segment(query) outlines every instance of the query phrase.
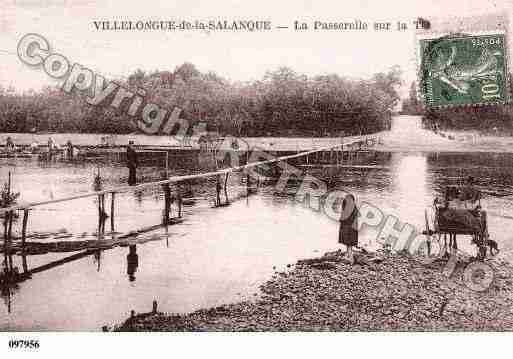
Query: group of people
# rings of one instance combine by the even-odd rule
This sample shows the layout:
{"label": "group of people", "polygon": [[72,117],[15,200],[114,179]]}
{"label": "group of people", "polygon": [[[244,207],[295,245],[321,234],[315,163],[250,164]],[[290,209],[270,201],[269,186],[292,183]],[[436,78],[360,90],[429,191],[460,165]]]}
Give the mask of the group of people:
{"label": "group of people", "polygon": [[[78,154],[78,149],[72,144],[71,140],[68,140],[65,146],[65,153],[67,158],[70,159],[74,158]],[[47,143],[47,152],[51,154],[58,152],[62,149],[60,145],[56,143],[52,137],[49,137]],[[12,138],[13,137],[8,136],[6,140],[5,149],[6,153],[13,153],[17,151],[17,148]],[[35,140],[28,146],[30,153],[35,153],[40,152],[40,144]]]}

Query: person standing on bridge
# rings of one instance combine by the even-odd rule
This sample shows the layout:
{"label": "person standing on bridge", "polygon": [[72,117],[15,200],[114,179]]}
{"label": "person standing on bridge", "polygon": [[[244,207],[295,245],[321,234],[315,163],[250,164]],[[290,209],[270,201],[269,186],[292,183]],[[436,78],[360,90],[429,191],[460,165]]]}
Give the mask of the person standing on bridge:
{"label": "person standing on bridge", "polygon": [[68,140],[66,144],[66,153],[68,161],[73,159],[74,152],[73,154],[74,149],[71,140]]}
{"label": "person standing on bridge", "polygon": [[138,165],[138,161],[137,154],[134,148],[134,142],[129,140],[129,144],[128,144],[126,153],[127,157],[127,166],[129,170],[128,185],[132,186],[136,184],[136,170]]}
{"label": "person standing on bridge", "polygon": [[14,143],[14,142],[10,136],[8,138],[7,136],[5,148],[7,153],[15,152],[16,147]]}
{"label": "person standing on bridge", "polygon": [[353,247],[358,246],[358,231],[357,227],[358,223],[358,211],[356,207],[356,203],[355,198],[352,194],[348,194],[342,201],[340,222],[339,235],[339,243],[344,244],[347,248],[346,252],[345,257],[352,265],[356,261],[354,260]]}

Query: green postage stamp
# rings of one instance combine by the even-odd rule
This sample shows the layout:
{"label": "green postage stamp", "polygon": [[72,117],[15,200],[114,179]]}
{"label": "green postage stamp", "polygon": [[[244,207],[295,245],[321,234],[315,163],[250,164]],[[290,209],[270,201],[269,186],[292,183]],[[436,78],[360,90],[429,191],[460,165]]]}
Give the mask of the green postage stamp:
{"label": "green postage stamp", "polygon": [[431,108],[464,105],[504,104],[510,102],[510,95],[506,37],[504,31],[498,31],[474,34],[455,34],[439,37],[419,37],[419,60],[420,66],[419,85],[426,107]]}

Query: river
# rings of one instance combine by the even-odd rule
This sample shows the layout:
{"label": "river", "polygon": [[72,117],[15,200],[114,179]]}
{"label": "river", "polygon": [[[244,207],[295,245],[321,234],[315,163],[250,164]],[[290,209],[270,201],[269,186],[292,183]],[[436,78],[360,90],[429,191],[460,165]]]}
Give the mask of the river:
{"label": "river", "polygon": [[[263,186],[253,195],[245,197],[245,184],[238,175],[230,176],[229,189],[230,206],[212,209],[215,187],[213,181],[202,181],[192,186],[196,202],[184,208],[184,222],[165,229],[160,228],[139,236],[143,243],[131,248],[119,247],[59,264],[33,274],[31,278],[8,290],[3,290],[0,305],[0,330],[49,330],[98,331],[105,324],[116,324],[127,318],[132,310],[139,312],[150,312],[153,300],[157,300],[159,311],[184,312],[241,300],[250,300],[258,294],[258,286],[276,271],[284,270],[299,259],[317,256],[337,248],[338,225],[335,221],[298,203],[290,196],[276,196],[273,186]],[[513,234],[506,230],[513,222],[513,153],[435,152],[416,152],[405,150],[390,153],[368,166],[338,169],[334,179],[332,170],[330,189],[343,189],[353,192],[359,201],[365,201],[422,230],[424,225],[424,210],[447,184],[455,184],[459,179],[473,174],[484,194],[481,205],[488,211],[490,235],[503,249],[500,255],[513,260],[507,248],[513,240]],[[106,187],[125,184],[128,170],[121,164],[104,161],[75,163],[57,162],[45,163],[30,159],[0,159],[0,180],[5,181],[8,171],[12,173],[14,190],[21,193],[21,200],[32,201],[57,198],[92,190],[93,176],[99,168]],[[67,233],[73,235],[65,240],[94,238],[97,228],[97,201],[91,198],[38,207],[30,213],[29,232],[39,234],[38,241],[56,241],[55,237]],[[163,205],[162,194],[154,190],[136,194],[119,194],[116,198],[116,231],[125,232],[156,224],[160,221]],[[415,136],[424,136],[418,117],[396,117],[389,135],[397,141],[415,142]],[[73,255],[72,252],[27,256],[28,269],[37,268]],[[376,233],[372,230],[363,230],[360,235],[362,245],[374,246]],[[142,172],[145,181],[157,179],[158,167],[145,167]],[[459,242],[462,250],[475,253],[469,238],[462,236]],[[327,170],[320,168],[308,168],[312,175],[324,178]],[[21,257],[13,256],[15,266],[22,268]],[[189,173],[185,166],[175,174]]]}

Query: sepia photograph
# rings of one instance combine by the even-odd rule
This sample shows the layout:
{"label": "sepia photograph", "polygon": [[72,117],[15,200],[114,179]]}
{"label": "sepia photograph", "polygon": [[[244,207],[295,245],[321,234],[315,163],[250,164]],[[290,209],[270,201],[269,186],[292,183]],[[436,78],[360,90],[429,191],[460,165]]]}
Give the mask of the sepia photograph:
{"label": "sepia photograph", "polygon": [[342,333],[365,333],[364,342],[403,332],[448,338],[456,332],[493,333],[513,331],[513,162],[513,105],[511,101],[512,1],[462,0],[316,2],[307,0],[275,2],[222,1],[0,0],[0,330],[6,352],[37,352],[45,347],[46,333],[77,333],[78,337],[120,338],[130,332],[199,333],[241,333],[266,332],[279,339],[285,332]]}

